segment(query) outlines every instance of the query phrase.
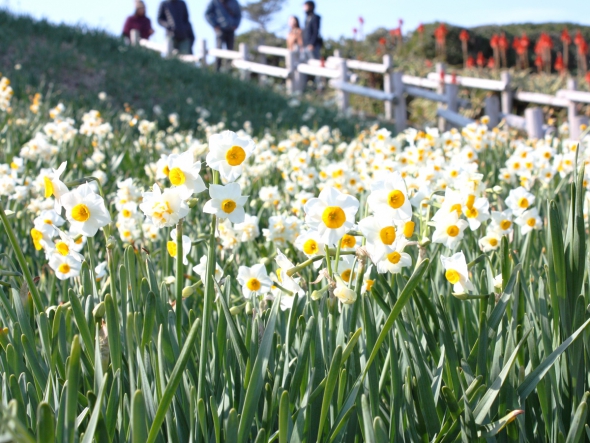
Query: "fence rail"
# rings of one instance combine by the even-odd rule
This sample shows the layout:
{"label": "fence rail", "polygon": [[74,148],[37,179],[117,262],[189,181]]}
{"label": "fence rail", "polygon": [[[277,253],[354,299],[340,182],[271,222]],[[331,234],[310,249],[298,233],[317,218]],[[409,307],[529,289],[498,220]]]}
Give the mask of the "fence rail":
{"label": "fence rail", "polygon": [[[533,104],[567,108],[571,138],[577,139],[581,132],[581,125],[588,125],[588,118],[577,114],[577,104],[590,104],[590,92],[577,91],[575,79],[568,80],[567,89],[558,91],[555,96],[541,93],[513,90],[509,72],[501,72],[501,80],[483,79],[446,74],[443,64],[437,64],[435,72],[428,74],[426,78],[409,75],[394,71],[391,56],[384,55],[382,64],[342,58],[337,52],[324,61],[308,59],[299,50],[293,51],[283,48],[262,45],[255,48],[259,54],[276,56],[285,58],[285,68],[249,60],[249,51],[247,45],[241,43],[238,50],[208,49],[205,41],[201,39],[197,55],[180,55],[180,60],[206,65],[208,56],[230,60],[233,67],[240,70],[242,79],[247,79],[251,73],[285,79],[288,93],[295,94],[304,91],[306,76],[314,76],[328,79],[328,85],[337,91],[339,108],[344,112],[349,111],[349,94],[355,94],[384,102],[385,119],[394,120],[398,131],[404,130],[407,124],[406,95],[437,102],[438,128],[445,130],[451,127],[463,127],[475,121],[458,113],[460,108],[469,108],[471,103],[458,97],[459,88],[480,89],[490,93],[485,102],[485,114],[490,118],[489,127],[496,126],[502,120],[510,127],[526,131],[530,137],[539,138],[552,129],[543,123],[543,111],[537,107],[527,107],[524,117],[512,114],[513,100]],[[353,70],[375,73],[383,75],[383,90],[355,84]],[[136,30],[131,32],[130,42],[161,53],[169,57],[174,55],[171,40],[164,44],[153,43],[140,38]]]}

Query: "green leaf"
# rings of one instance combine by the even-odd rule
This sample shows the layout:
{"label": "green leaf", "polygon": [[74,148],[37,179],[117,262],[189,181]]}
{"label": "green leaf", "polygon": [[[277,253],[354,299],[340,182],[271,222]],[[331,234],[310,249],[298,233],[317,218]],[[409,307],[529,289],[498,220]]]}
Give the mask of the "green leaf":
{"label": "green leaf", "polygon": [[40,402],[37,411],[37,443],[53,443],[55,440],[55,416],[50,406],[47,402]]}
{"label": "green leaf", "polygon": [[325,427],[331,401],[338,379],[342,357],[342,349],[340,345],[336,349],[332,359],[328,374],[323,396],[318,429],[318,442],[321,442],[323,438],[323,431]]}
{"label": "green leaf", "polygon": [[586,392],[576,411],[573,419],[566,439],[566,443],[576,443],[581,441],[582,434],[583,432],[587,414],[587,399],[590,394]]}
{"label": "green leaf", "polygon": [[147,413],[143,396],[141,390],[137,390],[133,395],[131,409],[131,425],[132,443],[144,443],[148,437],[148,432],[146,418]]}
{"label": "green leaf", "polygon": [[73,442],[76,429],[75,423],[78,403],[78,389],[81,369],[80,364],[81,349],[78,335],[75,335],[72,341],[71,351],[69,359],[67,378],[67,390],[65,420],[65,434],[67,437],[69,442]]}
{"label": "green leaf", "polygon": [[238,436],[237,443],[244,443],[247,441],[250,431],[251,426],[257,407],[256,407],[262,391],[272,345],[278,308],[280,303],[280,296],[274,300],[271,312],[262,339],[251,374],[250,380],[247,387],[243,406],[239,424]]}
{"label": "green leaf", "polygon": [[108,373],[103,377],[92,413],[88,424],[84,432],[84,437],[80,443],[92,443],[95,433],[98,422],[101,412],[105,389],[107,384]]}
{"label": "green leaf", "polygon": [[499,393],[499,392],[515,362],[519,351],[532,329],[529,329],[522,338],[505,364],[500,373],[486,392],[474,409],[473,413],[474,419],[477,424],[481,424],[484,420],[488,412]]}
{"label": "green leaf", "polygon": [[279,443],[288,443],[289,429],[289,395],[287,391],[283,391],[281,395],[279,407]]}
{"label": "green leaf", "polygon": [[519,386],[517,391],[522,404],[529,394],[533,392],[536,386],[549,370],[558,358],[578,337],[590,323],[590,319],[589,319],[569,337],[554,351],[536,368],[531,372]]}

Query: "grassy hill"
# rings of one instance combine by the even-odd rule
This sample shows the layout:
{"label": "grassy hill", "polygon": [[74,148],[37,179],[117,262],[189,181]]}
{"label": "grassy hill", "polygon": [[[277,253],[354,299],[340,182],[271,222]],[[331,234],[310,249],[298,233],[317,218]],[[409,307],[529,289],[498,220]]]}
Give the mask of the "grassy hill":
{"label": "grassy hill", "polygon": [[[121,109],[128,103],[134,111],[143,110],[148,119],[164,118],[169,113],[179,113],[181,127],[193,128],[199,115],[195,109],[200,107],[210,111],[210,122],[226,121],[229,127],[241,126],[245,121],[250,121],[257,133],[266,127],[289,128],[303,124],[310,126],[337,125],[344,134],[351,134],[356,130],[351,120],[340,119],[334,109],[316,106],[313,114],[309,113],[310,103],[304,101],[298,106],[289,106],[289,98],[266,88],[260,87],[253,82],[245,83],[227,74],[217,74],[208,69],[198,69],[176,60],[165,60],[152,51],[126,46],[122,40],[100,31],[54,24],[0,11],[0,72],[10,78],[17,100],[28,100],[37,92],[51,95],[51,101],[75,102],[78,108],[110,108]],[[109,98],[106,103],[98,100],[99,92],[106,92]],[[159,117],[152,110],[157,104],[163,111]]]}

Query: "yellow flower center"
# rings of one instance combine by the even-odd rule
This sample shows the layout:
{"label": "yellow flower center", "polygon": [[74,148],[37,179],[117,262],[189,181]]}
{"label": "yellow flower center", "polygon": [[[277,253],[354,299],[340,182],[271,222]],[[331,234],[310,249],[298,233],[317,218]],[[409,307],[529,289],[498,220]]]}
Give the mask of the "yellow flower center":
{"label": "yellow flower center", "polygon": [[69,253],[69,247],[66,243],[62,241],[58,241],[56,244],[56,250],[63,256],[67,256]]}
{"label": "yellow flower center", "polygon": [[51,197],[54,193],[54,189],[53,184],[49,178],[48,177],[44,177],[45,193],[45,198],[47,198]]}
{"label": "yellow flower center", "polygon": [[41,250],[42,246],[40,242],[43,237],[43,234],[38,230],[34,228],[32,228],[30,232],[34,245],[36,250]]}
{"label": "yellow flower center", "polygon": [[186,179],[186,177],[184,173],[180,168],[176,167],[172,169],[169,172],[168,176],[171,183],[175,186],[179,186],[185,183]]}
{"label": "yellow flower center", "polygon": [[230,166],[238,166],[242,164],[246,157],[246,154],[243,148],[239,146],[232,146],[226,153],[226,160]]}
{"label": "yellow flower center", "polygon": [[459,217],[462,213],[462,209],[461,204],[457,203],[452,206],[450,212],[451,212],[455,211]]}
{"label": "yellow flower center", "polygon": [[172,257],[176,257],[177,253],[177,246],[175,242],[173,241],[168,241],[167,244],[167,250],[170,256]]}
{"label": "yellow flower center", "polygon": [[447,271],[446,269],[445,275],[446,279],[452,284],[454,284],[458,283],[460,279],[460,275],[456,270],[452,269],[448,269]]}
{"label": "yellow flower center", "polygon": [[475,218],[478,216],[478,212],[477,209],[473,208],[468,208],[466,212],[466,217],[469,218]]}
{"label": "yellow flower center", "polygon": [[164,214],[172,214],[173,211],[170,207],[169,203],[167,201],[163,202],[157,202],[153,205],[152,210],[153,217],[160,220],[164,218]]}
{"label": "yellow flower center", "polygon": [[67,263],[63,263],[59,265],[58,270],[61,273],[65,274],[69,273],[71,269],[69,265]]}
{"label": "yellow flower center", "polygon": [[311,239],[308,239],[303,245],[303,250],[305,254],[310,255],[315,254],[318,252],[319,248],[318,244],[315,240]]}
{"label": "yellow flower center", "polygon": [[505,219],[500,222],[500,226],[502,230],[507,230],[511,227],[512,223],[511,221]]}
{"label": "yellow flower center", "polygon": [[165,166],[164,167],[162,171],[163,172],[165,176],[169,176],[170,170],[168,166],[167,165]]}
{"label": "yellow flower center", "polygon": [[517,204],[518,204],[519,207],[524,209],[528,208],[529,204],[529,202],[527,198],[523,197],[519,199]]}
{"label": "yellow flower center", "polygon": [[123,217],[125,218],[129,218],[131,215],[131,211],[127,209],[123,209],[122,212]]}
{"label": "yellow flower center", "polygon": [[48,219],[46,219],[45,218],[44,223],[49,225],[53,225],[53,224],[52,220]]}
{"label": "yellow flower center", "polygon": [[78,204],[72,208],[72,213],[71,215],[74,220],[79,222],[83,222],[87,221],[90,217],[90,211],[88,207],[84,204]]}
{"label": "yellow flower center", "polygon": [[341,273],[341,275],[342,279],[346,282],[349,282],[351,274],[351,270],[349,269],[346,270]]}
{"label": "yellow flower center", "polygon": [[366,289],[367,291],[371,291],[372,287],[374,283],[374,280],[368,279],[366,282]]}
{"label": "yellow flower center", "polygon": [[257,291],[261,288],[261,284],[259,280],[255,278],[250,278],[246,283],[247,288],[252,291]]}
{"label": "yellow flower center", "polygon": [[341,242],[341,247],[344,248],[353,248],[356,244],[356,239],[353,235],[345,234],[342,239]]}
{"label": "yellow flower center", "polygon": [[413,234],[415,226],[415,223],[411,221],[409,221],[404,224],[403,234],[406,238],[410,238]]}
{"label": "yellow flower center", "polygon": [[346,219],[345,213],[340,207],[336,206],[330,206],[325,209],[322,215],[322,220],[326,226],[330,229],[337,229],[341,227],[345,223]]}
{"label": "yellow flower center", "polygon": [[489,239],[489,242],[490,246],[495,247],[498,245],[498,240],[496,238],[493,238]]}
{"label": "yellow flower center", "polygon": [[388,198],[388,202],[389,206],[395,209],[399,208],[403,205],[405,201],[405,197],[402,191],[398,190],[394,190],[389,193]]}
{"label": "yellow flower center", "polygon": [[382,229],[381,230],[379,235],[382,242],[387,245],[392,245],[396,238],[396,232],[394,227],[393,226],[389,226]]}
{"label": "yellow flower center", "polygon": [[20,167],[19,166],[17,163],[13,162],[12,161],[10,165],[11,169],[16,170]]}
{"label": "yellow flower center", "polygon": [[447,235],[451,237],[455,237],[458,235],[459,235],[460,230],[456,225],[452,225],[447,228]]}
{"label": "yellow flower center", "polygon": [[536,225],[536,219],[534,218],[529,218],[526,222],[528,226],[533,227]]}
{"label": "yellow flower center", "polygon": [[467,208],[471,209],[473,207],[475,200],[475,195],[471,194],[468,197],[466,204]]}
{"label": "yellow flower center", "polygon": [[75,240],[74,239],[74,243],[78,245],[81,244],[82,244],[83,240],[83,238],[84,237],[80,236]]}
{"label": "yellow flower center", "polygon": [[401,255],[399,252],[395,251],[391,253],[390,252],[387,256],[387,259],[390,263],[395,264],[399,263],[399,262],[401,259]]}
{"label": "yellow flower center", "polygon": [[237,204],[236,206],[236,202],[230,199],[225,199],[227,200],[223,200],[221,204],[221,208],[225,213],[229,214],[233,212],[236,208]]}

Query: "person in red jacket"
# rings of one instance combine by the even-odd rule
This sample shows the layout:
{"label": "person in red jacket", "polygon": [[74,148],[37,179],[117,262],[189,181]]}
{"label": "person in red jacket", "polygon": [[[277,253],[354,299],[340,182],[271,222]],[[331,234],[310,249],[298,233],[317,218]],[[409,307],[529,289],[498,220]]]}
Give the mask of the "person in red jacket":
{"label": "person in red jacket", "polygon": [[136,1],[136,7],[135,14],[128,17],[125,22],[122,35],[123,34],[125,37],[130,38],[130,32],[134,29],[138,30],[142,39],[148,39],[155,32],[152,28],[150,19],[146,15],[146,9],[145,5],[143,1]]}

